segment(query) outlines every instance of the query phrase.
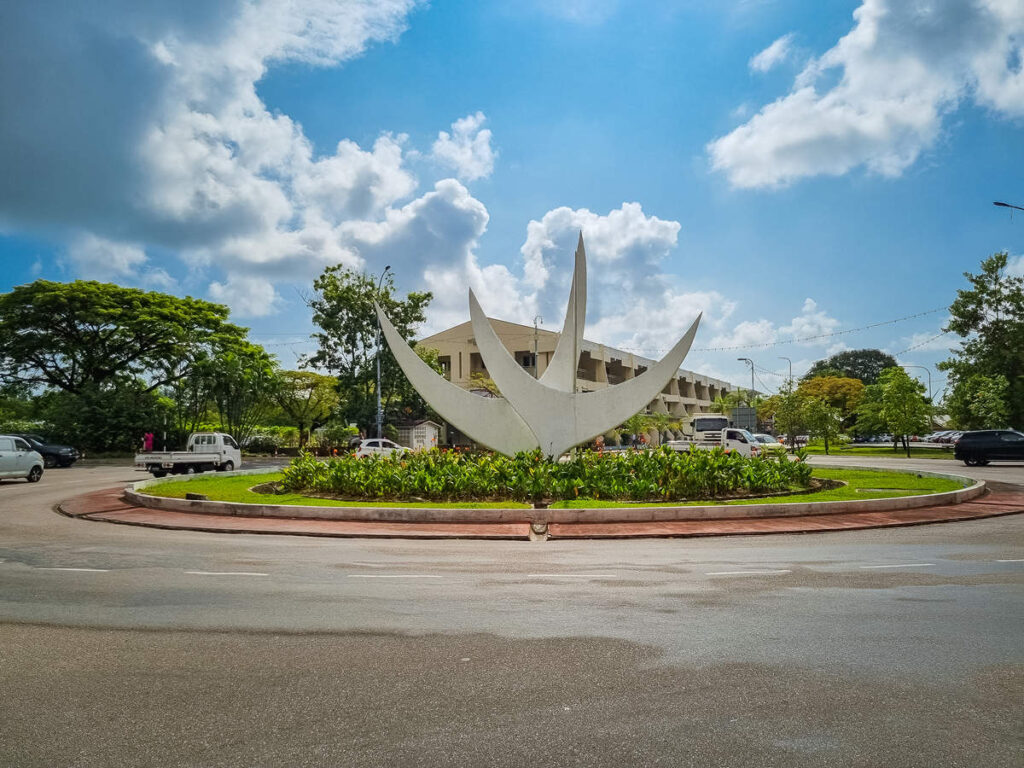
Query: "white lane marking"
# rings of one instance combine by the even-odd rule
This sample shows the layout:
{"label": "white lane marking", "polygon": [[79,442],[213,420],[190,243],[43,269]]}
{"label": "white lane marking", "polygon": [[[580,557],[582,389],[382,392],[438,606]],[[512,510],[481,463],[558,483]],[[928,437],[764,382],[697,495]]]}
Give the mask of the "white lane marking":
{"label": "white lane marking", "polygon": [[[1024,559],[997,559],[996,562],[1002,562],[1006,563],[1011,562],[1024,562]],[[0,560],[1,563],[3,561],[1,560]]]}
{"label": "white lane marking", "polygon": [[37,567],[37,570],[52,570],[63,571],[86,572],[109,572],[109,569],[84,568],[74,567]]}
{"label": "white lane marking", "polygon": [[905,563],[901,564],[890,564],[880,565],[860,566],[861,569],[877,569],[900,568],[927,567],[936,565],[932,563]]}
{"label": "white lane marking", "polygon": [[569,574],[565,573],[543,573],[539,574],[527,574],[527,578],[584,578],[607,579],[614,579],[618,576],[614,574],[581,574],[573,573]]}
{"label": "white lane marking", "polygon": [[262,577],[269,576],[269,573],[257,572],[217,572],[195,571],[185,571],[186,574],[193,575],[216,576],[253,576]]}
{"label": "white lane marking", "polygon": [[735,571],[709,572],[705,575],[712,576],[750,575],[770,575],[790,573],[793,572],[789,569],[773,569],[771,570],[753,570]]}
{"label": "white lane marking", "polygon": [[431,579],[442,578],[442,576],[438,575],[410,574],[347,574],[348,578],[404,578],[412,578]]}

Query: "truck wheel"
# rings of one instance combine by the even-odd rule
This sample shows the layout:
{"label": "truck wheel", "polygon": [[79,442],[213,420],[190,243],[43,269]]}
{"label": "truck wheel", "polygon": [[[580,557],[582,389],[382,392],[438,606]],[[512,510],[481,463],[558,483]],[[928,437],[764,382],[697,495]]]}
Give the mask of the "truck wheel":
{"label": "truck wheel", "polygon": [[160,470],[162,471],[152,471],[152,475],[156,478],[162,478],[166,476],[168,472]]}
{"label": "truck wheel", "polygon": [[229,460],[223,463],[220,468],[220,471],[231,471],[235,468],[233,462]]}
{"label": "truck wheel", "polygon": [[33,483],[37,482],[41,479],[43,472],[42,468],[38,466],[33,466],[30,471],[27,477],[28,482]]}

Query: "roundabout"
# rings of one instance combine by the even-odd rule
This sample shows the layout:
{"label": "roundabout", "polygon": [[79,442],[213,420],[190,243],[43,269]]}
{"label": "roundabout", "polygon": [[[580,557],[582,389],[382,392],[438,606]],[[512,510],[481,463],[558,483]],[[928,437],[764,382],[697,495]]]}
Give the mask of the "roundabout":
{"label": "roundabout", "polygon": [[[522,539],[733,535],[844,530],[964,520],[1011,513],[1019,508],[1021,499],[1012,494],[987,492],[985,482],[945,473],[921,470],[905,473],[870,471],[857,473],[864,497],[817,501],[815,492],[737,500],[733,503],[627,504],[581,500],[568,506],[493,503],[474,507],[472,502],[449,505],[419,503],[336,501],[291,495],[281,504],[274,493],[264,493],[278,476],[258,469],[225,473],[135,482],[125,489],[106,489],[63,502],[58,509],[64,514],[82,519],[162,528],[299,535],[428,538],[515,538]],[[819,464],[818,473],[854,477],[849,472]],[[824,480],[846,489],[847,480]],[[929,485],[939,491],[926,492]]]}

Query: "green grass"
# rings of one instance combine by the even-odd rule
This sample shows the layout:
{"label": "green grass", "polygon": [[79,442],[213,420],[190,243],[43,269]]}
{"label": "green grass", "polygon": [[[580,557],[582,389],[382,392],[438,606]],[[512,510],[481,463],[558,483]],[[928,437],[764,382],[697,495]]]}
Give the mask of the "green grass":
{"label": "green grass", "polygon": [[[266,503],[283,505],[407,507],[422,508],[530,508],[528,504],[517,502],[434,502],[352,501],[323,499],[295,494],[274,495],[254,493],[248,489],[255,485],[282,480],[281,472],[229,477],[218,476],[202,477],[187,481],[170,482],[148,487],[144,492],[155,496],[183,498],[187,492],[205,494],[213,500],[247,503]],[[840,501],[918,495],[958,490],[964,486],[955,480],[879,470],[815,468],[812,475],[817,478],[844,481],[846,486],[824,491],[799,493],[778,497],[743,499],[720,502],[727,505],[764,503],[777,504],[810,501]],[[653,506],[692,506],[713,503],[708,501],[633,503],[618,501],[581,499],[552,503],[551,508]]]}
{"label": "green grass", "polygon": [[[893,451],[891,443],[887,444],[850,444],[842,447],[830,446],[830,455],[837,456],[858,456],[903,459],[907,458],[906,451],[901,448],[897,451]],[[938,459],[953,460],[952,446],[948,450],[941,448],[930,448],[916,447],[912,443],[910,453],[912,458]],[[824,449],[822,443],[812,443],[805,448],[810,455],[824,455]]]}
{"label": "green grass", "polygon": [[366,500],[362,501],[352,501],[316,498],[293,493],[278,495],[255,493],[249,490],[252,486],[282,480],[283,474],[273,473],[228,477],[201,477],[188,481],[168,482],[146,488],[142,492],[155,496],[174,498],[184,498],[186,493],[197,493],[207,495],[211,500],[260,504],[325,506],[392,507],[397,506],[423,508],[530,508],[529,504],[517,502],[406,502]]}

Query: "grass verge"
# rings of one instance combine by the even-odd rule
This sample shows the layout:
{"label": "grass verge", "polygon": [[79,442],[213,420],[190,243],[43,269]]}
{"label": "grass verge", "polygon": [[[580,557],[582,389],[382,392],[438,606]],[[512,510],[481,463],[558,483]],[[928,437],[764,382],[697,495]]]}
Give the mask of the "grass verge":
{"label": "grass verge", "polygon": [[[435,502],[351,501],[324,499],[296,494],[273,495],[254,493],[248,489],[259,484],[277,481],[283,477],[279,472],[231,477],[213,475],[186,481],[164,483],[147,488],[144,492],[154,496],[184,498],[186,493],[206,494],[211,500],[247,503],[323,506],[347,506],[437,508],[529,508],[529,504],[518,502]],[[823,491],[814,491],[778,497],[731,500],[723,503],[728,505],[745,504],[778,504],[811,501],[841,501],[918,495],[958,490],[964,486],[956,480],[881,470],[814,468],[813,477],[846,482],[845,486]],[[651,506],[693,506],[713,503],[708,501],[635,503],[618,501],[581,499],[552,503],[551,508]]]}
{"label": "grass verge", "polygon": [[[901,459],[907,458],[906,451],[901,448],[897,451],[893,451],[891,444],[852,444],[840,447],[830,446],[830,456],[856,456]],[[910,458],[922,458],[927,459],[950,460],[954,458],[952,448],[925,448],[912,445]],[[806,447],[807,453],[814,455],[826,455],[822,444],[812,443]]]}
{"label": "grass verge", "polygon": [[211,500],[259,504],[357,507],[392,507],[396,506],[426,508],[530,508],[529,504],[517,502],[431,502],[359,501],[324,499],[296,494],[285,494],[277,495],[254,493],[248,489],[257,485],[281,480],[284,476],[278,472],[228,477],[214,475],[199,477],[192,480],[163,483],[143,489],[144,493],[155,496],[174,498],[184,498],[186,493],[197,493],[207,495]]}

